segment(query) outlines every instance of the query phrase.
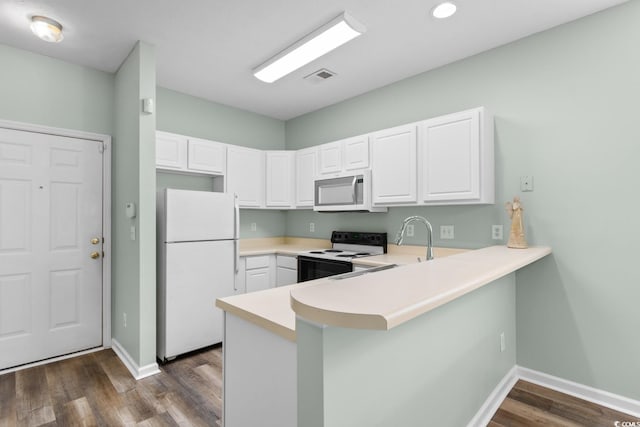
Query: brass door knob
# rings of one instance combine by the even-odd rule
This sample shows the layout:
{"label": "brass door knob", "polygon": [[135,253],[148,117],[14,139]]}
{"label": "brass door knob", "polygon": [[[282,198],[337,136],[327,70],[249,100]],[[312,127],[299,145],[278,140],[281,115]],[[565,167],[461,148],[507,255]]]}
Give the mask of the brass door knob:
{"label": "brass door knob", "polygon": [[90,240],[91,244],[96,245],[100,243],[100,239],[96,237],[95,237]]}
{"label": "brass door knob", "polygon": [[96,259],[99,258],[100,255],[99,252],[95,251],[91,253],[90,256],[92,259]]}

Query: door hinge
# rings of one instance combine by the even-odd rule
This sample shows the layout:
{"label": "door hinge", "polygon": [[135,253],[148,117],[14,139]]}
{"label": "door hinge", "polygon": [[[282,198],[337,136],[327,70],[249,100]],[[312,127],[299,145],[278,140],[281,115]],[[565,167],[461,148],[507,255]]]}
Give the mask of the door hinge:
{"label": "door hinge", "polygon": [[105,147],[103,142],[99,142],[99,144],[98,149],[100,153],[104,153]]}

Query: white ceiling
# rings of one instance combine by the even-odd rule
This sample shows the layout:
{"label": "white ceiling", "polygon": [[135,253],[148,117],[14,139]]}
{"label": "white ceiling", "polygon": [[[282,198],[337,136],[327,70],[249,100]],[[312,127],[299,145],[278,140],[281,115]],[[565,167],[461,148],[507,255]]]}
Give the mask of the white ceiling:
{"label": "white ceiling", "polygon": [[[0,0],[0,43],[114,73],[138,39],[156,45],[158,85],[181,92],[284,120],[309,112],[419,73],[472,55],[621,3],[627,0],[455,0],[459,12],[448,20],[435,20],[429,12],[441,0],[115,0]],[[367,28],[367,33],[274,83],[266,84],[253,77],[251,70],[295,41],[346,10]],[[66,39],[57,45],[35,39],[29,30],[29,18],[35,14],[45,15],[62,22]],[[319,84],[310,83],[302,78],[321,68],[327,68],[338,75]]]}

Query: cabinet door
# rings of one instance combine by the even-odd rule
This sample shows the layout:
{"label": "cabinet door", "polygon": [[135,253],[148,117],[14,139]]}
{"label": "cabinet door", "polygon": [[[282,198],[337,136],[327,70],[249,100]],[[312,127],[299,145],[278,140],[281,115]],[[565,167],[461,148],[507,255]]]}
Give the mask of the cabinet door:
{"label": "cabinet door", "polygon": [[266,151],[266,206],[271,207],[292,207],[294,203],[295,184],[294,181],[295,157],[295,152],[291,151]]}
{"label": "cabinet door", "polygon": [[187,138],[182,136],[159,131],[156,131],[156,164],[157,168],[177,170],[181,170],[186,168],[187,152]]}
{"label": "cabinet door", "polygon": [[412,124],[384,130],[373,134],[372,139],[372,200],[374,204],[388,204],[417,202],[417,161],[416,157],[417,141],[416,125]]}
{"label": "cabinet door", "polygon": [[475,200],[480,198],[480,122],[478,109],[459,113],[436,118],[423,122],[420,140],[420,145],[422,174],[422,200],[426,202]]}
{"label": "cabinet door", "polygon": [[296,151],[296,207],[312,207],[314,203],[314,182],[316,174],[317,151],[316,147]]}
{"label": "cabinet door", "polygon": [[264,151],[231,145],[227,149],[227,192],[238,194],[238,203],[240,207],[258,208],[264,206],[264,194],[265,190],[264,173]]}
{"label": "cabinet door", "polygon": [[193,138],[189,138],[188,143],[188,149],[187,166],[189,170],[204,172],[214,174],[224,175],[226,167],[226,145],[221,143]]}
{"label": "cabinet door", "polygon": [[277,269],[277,281],[276,286],[283,286],[297,283],[297,270],[292,269],[278,266]]}
{"label": "cabinet door", "polygon": [[368,136],[361,136],[352,138],[344,140],[344,170],[354,170],[368,168],[369,166],[369,140]]}
{"label": "cabinet door", "polygon": [[245,279],[246,292],[252,292],[271,288],[270,281],[269,268],[259,268],[261,269],[246,270]]}
{"label": "cabinet door", "polygon": [[319,174],[339,173],[342,169],[342,143],[339,141],[320,145],[318,149],[319,161]]}

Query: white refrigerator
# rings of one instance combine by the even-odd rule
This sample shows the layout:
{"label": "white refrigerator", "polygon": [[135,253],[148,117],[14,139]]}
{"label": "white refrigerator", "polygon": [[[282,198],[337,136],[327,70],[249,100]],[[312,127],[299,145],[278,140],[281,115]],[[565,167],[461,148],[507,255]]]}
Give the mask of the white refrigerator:
{"label": "white refrigerator", "polygon": [[223,338],[223,312],[215,306],[215,299],[235,294],[234,283],[238,260],[239,212],[235,195],[224,193],[170,189],[164,189],[158,192],[157,207],[158,274],[157,303],[157,357],[164,362],[184,353],[221,342]]}

